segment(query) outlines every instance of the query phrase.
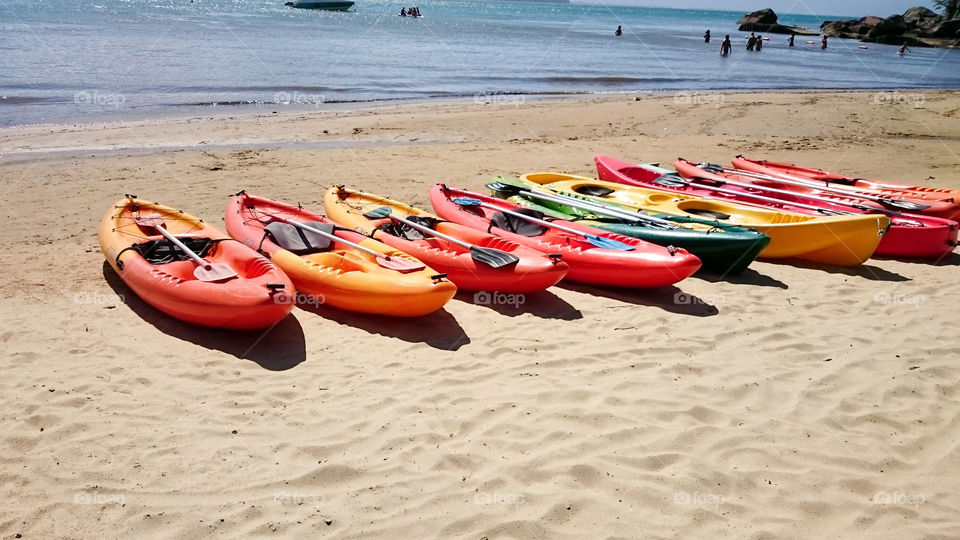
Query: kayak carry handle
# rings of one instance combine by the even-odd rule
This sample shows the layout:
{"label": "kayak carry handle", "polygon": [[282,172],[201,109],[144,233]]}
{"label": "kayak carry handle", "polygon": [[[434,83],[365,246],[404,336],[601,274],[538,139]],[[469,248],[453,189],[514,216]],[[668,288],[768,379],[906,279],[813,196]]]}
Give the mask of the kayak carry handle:
{"label": "kayak carry handle", "polygon": [[281,283],[267,283],[266,286],[269,290],[274,291],[285,289],[285,284]]}

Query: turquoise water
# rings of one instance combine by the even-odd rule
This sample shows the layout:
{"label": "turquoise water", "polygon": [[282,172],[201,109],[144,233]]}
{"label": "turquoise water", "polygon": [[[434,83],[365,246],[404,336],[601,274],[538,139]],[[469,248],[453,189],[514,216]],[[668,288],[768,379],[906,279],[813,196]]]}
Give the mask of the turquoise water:
{"label": "turquoise water", "polygon": [[[960,88],[960,51],[914,49],[907,57],[896,57],[895,47],[876,45],[861,51],[855,41],[833,40],[825,52],[799,37],[795,48],[787,49],[784,36],[772,35],[763,53],[746,53],[736,22],[744,13],[519,2],[420,1],[421,19],[398,17],[402,3],[362,0],[348,13],[291,9],[278,0],[94,0],[82,2],[62,0],[4,0],[0,12],[0,125],[103,120],[205,110],[269,105],[270,110],[363,101],[530,94],[821,88]],[[818,17],[781,15],[781,23],[817,28],[822,20]],[[718,56],[720,41],[727,32],[734,38],[734,55],[725,59]],[[706,46],[701,37],[705,29],[711,28],[714,40]],[[612,31],[621,24],[625,35],[616,39]]]}

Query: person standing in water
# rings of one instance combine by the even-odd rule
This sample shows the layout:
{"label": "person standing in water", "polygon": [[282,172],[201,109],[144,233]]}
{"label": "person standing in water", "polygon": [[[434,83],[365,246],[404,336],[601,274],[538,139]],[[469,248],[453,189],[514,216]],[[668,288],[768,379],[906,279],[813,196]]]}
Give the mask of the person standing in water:
{"label": "person standing in water", "polygon": [[905,43],[901,45],[901,46],[898,50],[897,54],[900,56],[904,56],[907,51],[909,50],[907,47],[906,43]]}
{"label": "person standing in water", "polygon": [[732,50],[732,45],[729,34],[728,36],[727,34],[724,40],[721,45],[721,56],[724,57],[728,56]]}
{"label": "person standing in water", "polygon": [[795,34],[793,33],[792,32],[787,41],[787,43],[789,47],[793,47],[794,46]]}
{"label": "person standing in water", "polygon": [[750,51],[754,51],[754,50],[756,46],[756,41],[757,41],[754,33],[751,33],[750,37],[748,39],[747,43],[746,50]]}
{"label": "person standing in water", "polygon": [[711,35],[711,33],[709,29],[707,29],[703,37],[704,37],[704,42],[708,44],[710,43]]}
{"label": "person standing in water", "polygon": [[823,35],[821,41],[820,49],[827,49],[828,45],[827,43],[827,39],[828,39],[826,35]]}
{"label": "person standing in water", "polygon": [[756,46],[755,50],[756,52],[760,52],[762,50],[763,44],[762,36],[757,36],[756,42]]}
{"label": "person standing in water", "polygon": [[620,25],[619,24],[615,32],[615,36],[622,36],[622,26]]}

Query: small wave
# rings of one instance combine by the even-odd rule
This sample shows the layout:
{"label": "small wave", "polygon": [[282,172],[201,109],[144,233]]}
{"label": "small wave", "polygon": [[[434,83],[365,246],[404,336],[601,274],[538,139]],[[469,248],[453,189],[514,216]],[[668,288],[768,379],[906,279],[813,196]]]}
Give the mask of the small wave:
{"label": "small wave", "polygon": [[55,98],[31,96],[0,96],[0,104],[15,105],[30,104],[41,103],[58,102]]}
{"label": "small wave", "polygon": [[534,79],[538,81],[553,83],[589,83],[609,85],[629,84],[659,82],[676,82],[682,80],[673,78],[645,78],[614,76],[596,76],[592,77],[588,76],[583,77],[569,76],[554,76]]}

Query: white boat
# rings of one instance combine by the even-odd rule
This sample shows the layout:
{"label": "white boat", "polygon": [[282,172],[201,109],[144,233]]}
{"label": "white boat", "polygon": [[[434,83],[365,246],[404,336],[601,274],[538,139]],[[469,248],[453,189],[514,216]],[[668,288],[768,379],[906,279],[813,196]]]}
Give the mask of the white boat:
{"label": "white boat", "polygon": [[342,11],[346,11],[355,4],[354,2],[349,0],[295,0],[285,3],[285,5],[297,8]]}

